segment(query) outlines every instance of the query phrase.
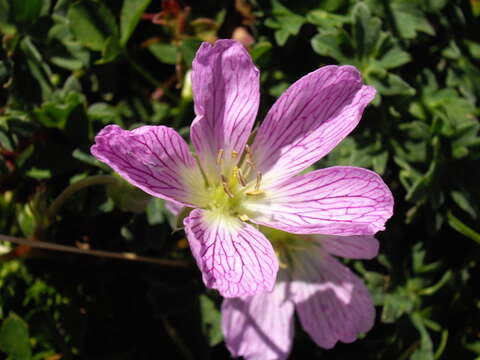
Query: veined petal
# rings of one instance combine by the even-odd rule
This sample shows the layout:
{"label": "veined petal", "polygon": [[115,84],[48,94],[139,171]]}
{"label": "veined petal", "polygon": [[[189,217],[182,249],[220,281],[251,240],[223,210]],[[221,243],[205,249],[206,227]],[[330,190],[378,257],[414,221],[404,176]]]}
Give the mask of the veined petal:
{"label": "veined petal", "polygon": [[375,237],[367,235],[347,236],[325,235],[317,235],[313,237],[320,243],[322,248],[329,254],[352,259],[371,259],[377,256],[379,249],[379,242]]}
{"label": "veined petal", "polygon": [[234,357],[242,356],[247,360],[276,360],[287,359],[291,349],[294,332],[294,304],[288,298],[286,281],[279,281],[275,286],[272,292],[259,294],[249,297],[224,299],[222,306],[222,328],[226,345]]}
{"label": "veined petal", "polygon": [[250,134],[257,113],[259,102],[259,72],[253,63],[248,51],[238,42],[231,40],[217,40],[214,45],[205,42],[200,46],[192,65],[192,87],[194,99],[196,117],[191,126],[191,140],[208,174],[215,173],[217,154],[221,148],[224,152],[224,166],[230,166],[237,161],[231,151],[242,152]]}
{"label": "veined petal", "polygon": [[374,324],[375,312],[373,302],[363,282],[346,267],[330,256],[325,254],[321,257],[314,258],[311,254],[304,259],[303,266],[295,269],[291,286],[292,295],[302,326],[305,330],[318,345],[324,348],[332,348],[338,340],[347,343],[355,341],[359,333],[368,332]]}
{"label": "veined petal", "polygon": [[286,90],[271,108],[259,130],[252,147],[253,154],[258,170],[264,174],[265,182],[279,182],[302,171],[317,161],[329,152],[356,127],[366,106],[374,97],[376,92],[373,87],[363,85],[360,73],[354,66],[325,66],[301,78]]}
{"label": "veined petal", "polygon": [[264,189],[266,195],[262,198],[249,200],[243,204],[253,222],[292,233],[307,234],[311,233],[346,236],[351,235],[372,235],[379,231],[384,230],[384,224],[391,216],[393,212],[393,196],[383,180],[375,173],[369,170],[353,167],[343,167],[339,166],[313,171],[304,175],[295,176],[280,185]]}
{"label": "veined petal", "polygon": [[204,191],[198,179],[202,176],[195,161],[190,152],[188,146],[181,136],[173,129],[163,126],[143,126],[131,131],[126,131],[115,125],[109,125],[102,129],[95,139],[96,143],[91,148],[91,152],[96,158],[109,165],[124,178],[134,185],[151,195],[191,206],[201,203]]}
{"label": "veined petal", "polygon": [[223,297],[233,297],[251,295],[267,291],[271,291],[274,285],[278,269],[278,261],[271,244],[264,235],[253,227],[235,218],[204,210],[193,210],[189,216],[184,221],[185,229],[193,255],[203,275],[203,280],[206,286],[218,290]]}

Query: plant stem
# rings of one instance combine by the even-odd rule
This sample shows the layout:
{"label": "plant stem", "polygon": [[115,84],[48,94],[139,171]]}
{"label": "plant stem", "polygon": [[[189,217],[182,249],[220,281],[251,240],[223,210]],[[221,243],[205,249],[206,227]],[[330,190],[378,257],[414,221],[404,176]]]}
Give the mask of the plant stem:
{"label": "plant stem", "polygon": [[47,213],[47,217],[49,221],[53,221],[58,211],[67,199],[71,197],[72,195],[86,187],[93,185],[99,185],[114,184],[120,182],[116,177],[109,175],[94,175],[78,181],[74,183],[69,185],[52,203],[48,209]]}
{"label": "plant stem", "polygon": [[132,58],[130,56],[127,52],[123,52],[125,57],[128,62],[136,72],[140,75],[153,86],[156,88],[161,88],[164,92],[165,96],[167,96],[170,100],[175,101],[177,101],[177,98],[170,92],[168,88],[167,88],[139,64]]}
{"label": "plant stem", "polygon": [[100,257],[113,258],[123,260],[150,263],[163,266],[174,267],[189,268],[188,263],[183,261],[166,259],[161,259],[150,257],[140,256],[133,253],[119,253],[101,250],[81,249],[76,247],[41,241],[35,240],[36,241],[4,235],[0,235],[0,240],[12,243],[49,250],[87,255]]}

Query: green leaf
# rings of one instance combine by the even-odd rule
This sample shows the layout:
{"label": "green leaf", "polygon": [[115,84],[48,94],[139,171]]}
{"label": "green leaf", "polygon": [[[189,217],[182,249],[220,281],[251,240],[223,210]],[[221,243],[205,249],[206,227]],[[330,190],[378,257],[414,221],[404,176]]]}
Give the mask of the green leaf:
{"label": "green leaf", "polygon": [[353,24],[352,31],[354,46],[356,49],[358,54],[364,57],[371,55],[373,50],[379,41],[380,35],[381,23],[380,19],[376,17],[372,17],[369,9],[365,3],[359,1],[352,10]]}
{"label": "green leaf", "polygon": [[305,22],[305,18],[301,16],[294,13],[287,8],[281,4],[279,0],[272,0],[272,14],[273,16],[266,19],[265,24],[266,26],[271,28],[276,29],[275,34],[275,38],[277,42],[280,46],[284,45],[288,39],[289,35],[297,35],[300,29]]}
{"label": "green leaf", "polygon": [[[177,58],[177,47],[173,45],[156,42],[148,46],[149,51],[159,60],[164,63],[173,65],[176,64]],[[187,50],[187,56],[191,56],[191,52]]]}
{"label": "green leaf", "polygon": [[71,71],[79,70],[85,68],[89,65],[90,57],[90,52],[84,47],[80,44],[76,42],[71,42],[64,44],[66,46],[59,46],[51,49],[49,53],[49,59],[53,64]]}
{"label": "green leaf", "polygon": [[417,349],[412,355],[410,359],[413,360],[434,360],[433,353],[433,344],[429,334],[427,330],[424,325],[423,320],[420,314],[414,313],[411,317],[412,322],[414,326],[418,331],[420,335],[420,343]]}
{"label": "green leaf", "polygon": [[106,40],[104,48],[102,50],[102,58],[96,63],[103,64],[104,64],[112,61],[116,59],[121,52],[122,50],[120,43],[118,42],[118,38],[115,36],[111,36]]}
{"label": "green leaf", "polygon": [[104,49],[108,38],[113,36],[118,38],[118,28],[114,17],[109,8],[101,2],[89,0],[84,0],[71,5],[68,11],[68,18],[71,30],[75,37],[85,46],[93,50],[100,51]]}
{"label": "green leaf", "polygon": [[410,54],[404,51],[398,47],[394,47],[388,51],[382,56],[378,62],[384,69],[389,69],[398,67],[405,64],[411,61],[411,57]]}
{"label": "green leaf", "polygon": [[433,36],[435,32],[433,28],[428,21],[426,17],[413,1],[398,1],[391,4],[391,9],[395,22],[396,27],[401,36],[407,39],[412,39],[416,37],[418,31],[426,33]]}
{"label": "green leaf", "polygon": [[263,41],[254,45],[250,52],[254,63],[259,64],[265,62],[265,58],[269,57],[271,55],[272,47],[273,47],[271,43],[267,41]]}
{"label": "green leaf", "polygon": [[15,33],[16,29],[14,25],[10,23],[10,7],[9,3],[11,3],[7,0],[0,0],[0,33],[5,33],[3,34],[11,35]]}
{"label": "green leaf", "polygon": [[473,240],[479,244],[480,244],[480,234],[468,226],[450,212],[448,212],[447,215],[447,220],[449,225],[455,230],[467,237]]}
{"label": "green leaf", "polygon": [[373,75],[368,78],[369,82],[375,87],[380,94],[389,96],[394,95],[415,95],[415,90],[411,86],[396,74],[389,73],[385,78],[378,78]]}
{"label": "green leaf", "polygon": [[340,32],[322,32],[324,33],[318,34],[311,39],[311,45],[314,51],[319,54],[323,56],[327,56],[331,57],[335,59],[340,63],[344,63],[348,62],[348,58],[344,56],[341,47],[342,42],[345,39]]}
{"label": "green leaf", "polygon": [[381,317],[382,322],[387,323],[392,323],[403,315],[403,314],[408,313],[414,308],[414,297],[405,290],[405,288],[398,288],[395,292],[391,293],[385,295],[384,300],[383,309]]}
{"label": "green leaf", "polygon": [[12,360],[27,360],[31,359],[32,355],[29,337],[28,325],[19,317],[12,313],[3,321],[0,330],[0,349],[9,355]]}
{"label": "green leaf", "polygon": [[[23,38],[20,44],[20,47],[27,56],[26,61],[30,74],[28,75],[37,81],[33,83],[37,86],[39,86],[42,98],[47,100],[51,96],[53,89],[52,84],[50,80],[52,76],[51,70],[47,62],[43,59],[42,55],[39,50],[32,41],[30,37],[27,36]],[[21,84],[26,87],[30,87],[33,85],[31,83],[27,84]],[[28,88],[24,90],[28,92]]]}
{"label": "green leaf", "polygon": [[120,115],[116,108],[109,104],[105,103],[95,103],[90,105],[87,111],[88,118],[93,121],[98,121],[105,125],[113,123],[123,126]]}
{"label": "green leaf", "polygon": [[203,332],[207,338],[210,346],[214,346],[220,343],[223,339],[223,334],[221,328],[221,318],[219,310],[215,306],[214,302],[206,295],[200,295],[199,298],[200,302],[200,306],[202,318],[202,328]]}
{"label": "green leaf", "polygon": [[467,191],[463,190],[452,190],[450,193],[451,197],[454,201],[460,208],[466,212],[474,219],[476,219],[478,215],[476,210],[475,203],[471,196]]}
{"label": "green leaf", "polygon": [[344,24],[349,22],[349,18],[345,16],[333,14],[328,12],[324,10],[317,9],[317,10],[310,11],[307,15],[306,20],[310,23],[318,27],[326,29],[331,29],[335,27],[338,27]]}
{"label": "green leaf", "polygon": [[29,24],[35,21],[40,15],[42,10],[43,4],[43,0],[16,0],[11,2],[11,14],[15,23],[20,24]]}
{"label": "green leaf", "polygon": [[34,110],[34,114],[37,120],[45,126],[48,127],[53,127],[57,128],[61,130],[64,130],[70,115],[74,109],[78,106],[83,103],[84,99],[83,95],[76,93],[71,93],[62,101],[54,100],[43,103],[41,107]]}
{"label": "green leaf", "polygon": [[28,238],[32,236],[38,224],[33,212],[29,204],[17,204],[16,212],[17,214],[17,222],[23,235]]}
{"label": "green leaf", "polygon": [[121,12],[120,19],[120,30],[121,28],[120,45],[125,46],[132,34],[146,8],[147,8],[151,1],[152,0],[124,0]]}
{"label": "green leaf", "polygon": [[389,152],[385,151],[377,155],[373,156],[372,163],[374,171],[381,175],[385,172],[388,159],[388,153]]}
{"label": "green leaf", "polygon": [[198,39],[194,38],[188,38],[183,40],[180,46],[180,51],[185,62],[188,66],[190,66],[201,43],[202,42]]}

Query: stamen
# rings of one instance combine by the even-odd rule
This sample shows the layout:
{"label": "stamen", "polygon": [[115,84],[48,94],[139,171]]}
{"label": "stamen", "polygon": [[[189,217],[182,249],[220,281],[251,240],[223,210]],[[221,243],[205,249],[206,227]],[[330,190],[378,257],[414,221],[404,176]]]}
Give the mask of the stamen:
{"label": "stamen", "polygon": [[251,219],[247,216],[249,215],[243,214],[242,214],[238,216],[240,220],[245,222],[250,220]]}
{"label": "stamen", "polygon": [[249,145],[247,145],[245,146],[246,158],[246,162],[251,168],[255,168],[255,163],[253,159],[252,152],[251,154],[251,149]]}
{"label": "stamen", "polygon": [[222,148],[218,150],[217,157],[216,161],[217,165],[222,165],[223,161],[224,148],[223,150]]}
{"label": "stamen", "polygon": [[248,164],[250,168],[255,169],[256,165],[255,162],[254,162],[249,159],[246,160],[247,166]]}
{"label": "stamen", "polygon": [[241,169],[236,167],[234,170],[236,169],[236,176],[240,184],[244,187],[245,187],[247,182],[246,181],[245,177],[244,177],[242,172]]}
{"label": "stamen", "polygon": [[233,159],[237,158],[239,153],[237,151],[233,150],[232,151],[231,156]]}
{"label": "stamen", "polygon": [[208,179],[204,170],[201,165],[201,163],[197,155],[195,154],[193,154],[193,158],[194,157],[196,161],[203,179],[206,187],[209,187],[209,184]]}
{"label": "stamen", "polygon": [[228,197],[233,198],[234,198],[234,194],[231,191],[228,185],[226,177],[222,174],[221,176],[222,184],[224,191],[227,195]]}
{"label": "stamen", "polygon": [[257,192],[260,188],[262,178],[262,174],[259,170],[257,173],[256,179],[255,190],[257,190]]}
{"label": "stamen", "polygon": [[252,167],[250,166],[246,168],[246,170],[245,174],[243,174],[245,179],[247,179],[249,177]]}

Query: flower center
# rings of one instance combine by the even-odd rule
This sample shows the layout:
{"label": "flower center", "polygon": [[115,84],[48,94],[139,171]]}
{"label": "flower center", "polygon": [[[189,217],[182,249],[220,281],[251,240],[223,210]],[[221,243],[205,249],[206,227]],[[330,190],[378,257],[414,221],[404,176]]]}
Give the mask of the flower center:
{"label": "flower center", "polygon": [[[261,189],[262,177],[262,173],[256,170],[255,164],[252,157],[250,148],[246,144],[245,151],[237,165],[233,166],[225,166],[224,157],[225,153],[224,149],[220,149],[217,154],[216,164],[217,166],[217,174],[215,183],[210,185],[206,179],[207,190],[209,201],[207,207],[211,210],[218,211],[238,218],[243,221],[248,221],[249,217],[246,210],[242,206],[243,200],[248,197],[260,197],[265,194]],[[239,156],[238,152],[232,151],[231,156],[233,160]]]}

